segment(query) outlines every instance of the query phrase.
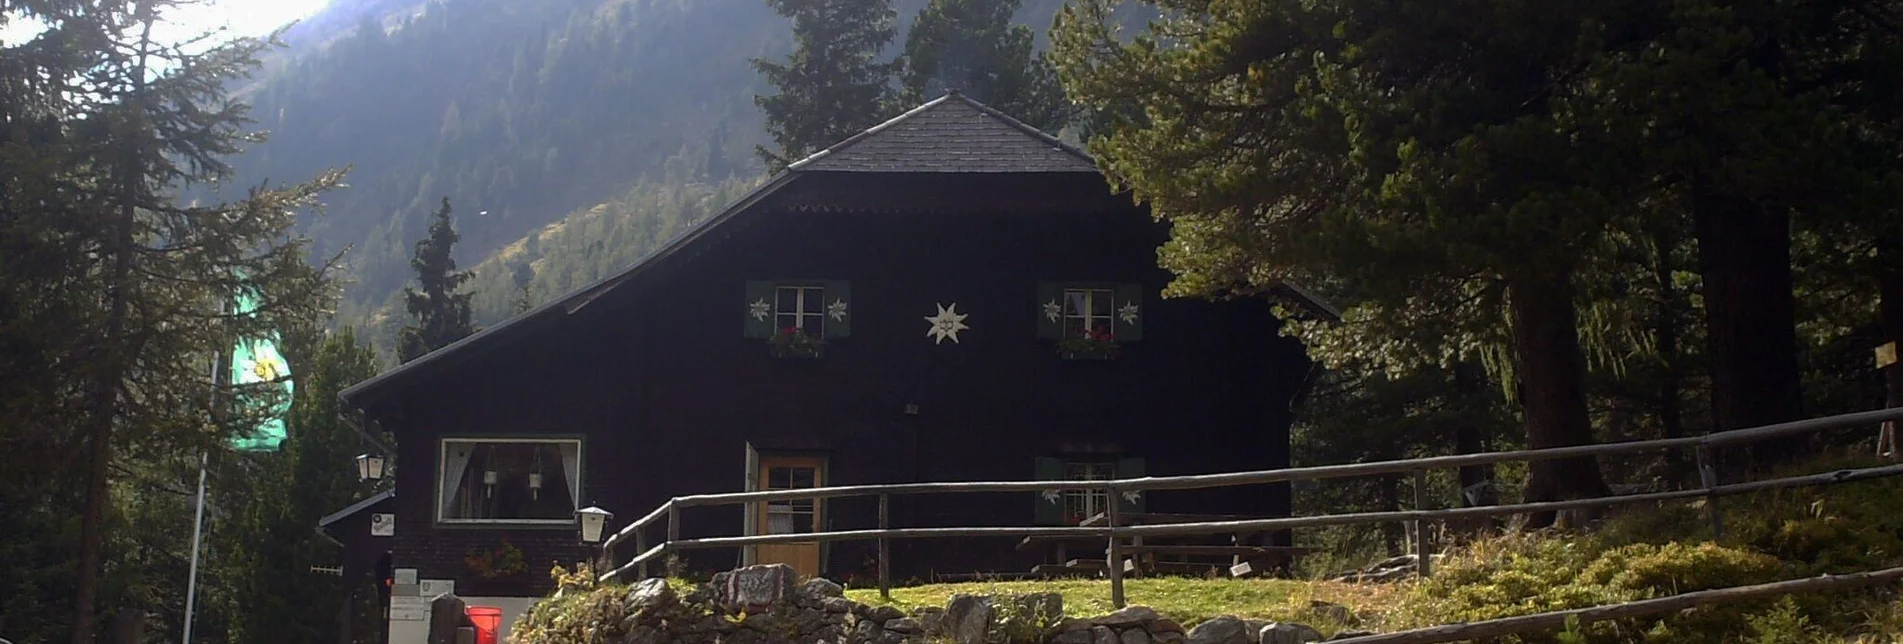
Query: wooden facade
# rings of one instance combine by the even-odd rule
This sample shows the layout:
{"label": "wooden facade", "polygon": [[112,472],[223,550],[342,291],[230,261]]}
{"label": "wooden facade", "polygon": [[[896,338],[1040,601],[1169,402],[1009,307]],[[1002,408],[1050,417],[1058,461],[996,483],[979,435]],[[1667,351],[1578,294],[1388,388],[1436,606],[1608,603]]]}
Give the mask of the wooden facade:
{"label": "wooden facade", "polygon": [[[1205,301],[1162,298],[1169,276],[1155,264],[1167,231],[1091,172],[1031,166],[1033,171],[832,170],[800,165],[637,267],[345,392],[345,400],[398,440],[392,564],[428,578],[455,579],[459,595],[526,596],[549,591],[548,567],[592,557],[570,520],[534,525],[443,522],[444,439],[573,439],[576,444],[535,452],[541,484],[556,499],[574,468],[575,502],[615,511],[611,531],[675,496],[787,485],[1062,478],[1066,468],[1120,476],[1191,474],[1287,466],[1290,405],[1310,369],[1299,344],[1278,334],[1279,323],[1266,300]],[[683,512],[683,537],[738,535],[750,530],[871,528],[877,522],[874,499],[845,499],[810,508],[697,508]],[[957,499],[893,498],[893,526],[1021,525],[1054,520],[1054,502],[1028,493]],[[935,574],[1027,570],[1040,560],[1004,541],[900,541],[891,545],[896,580],[925,579]],[[821,357],[774,356],[754,314],[763,289],[790,285],[824,289],[816,319],[828,325]],[[1120,349],[1114,359],[1065,359],[1051,335],[1063,332],[1045,306],[1070,286],[1114,296]],[[1290,510],[1286,485],[1201,492],[1160,492],[1140,501],[1150,511],[1284,516]],[[759,552],[764,558],[809,557],[824,575],[841,581],[872,574],[872,543],[840,543],[808,552]],[[493,577],[478,574],[468,555],[493,550],[504,540],[523,553],[526,571]],[[746,560],[745,552],[692,551],[684,564],[696,570],[725,569]],[[955,338],[929,336],[930,320],[947,306],[965,316]],[[1022,126],[955,96],[936,109],[970,111],[1014,129]],[[1031,144],[1077,157],[1048,140],[1020,133]],[[778,301],[772,301],[768,335],[782,327]]]}

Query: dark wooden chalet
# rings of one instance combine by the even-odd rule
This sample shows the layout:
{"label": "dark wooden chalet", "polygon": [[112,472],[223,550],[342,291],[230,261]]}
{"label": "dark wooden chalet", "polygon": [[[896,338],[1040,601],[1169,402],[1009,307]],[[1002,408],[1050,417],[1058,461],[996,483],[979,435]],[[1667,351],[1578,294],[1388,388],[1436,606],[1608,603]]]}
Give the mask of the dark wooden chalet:
{"label": "dark wooden chalet", "polygon": [[[578,540],[573,510],[593,503],[617,513],[611,531],[678,495],[772,488],[902,482],[1134,477],[1286,467],[1290,405],[1310,368],[1300,345],[1282,336],[1267,298],[1214,302],[1162,298],[1169,275],[1155,264],[1167,231],[1125,195],[1114,195],[1084,152],[955,93],[937,99],[793,165],[743,199],[619,275],[565,296],[343,392],[344,401],[398,441],[391,564],[427,579],[453,579],[459,596],[526,597],[548,591],[550,562],[573,563],[596,554]],[[1075,522],[1111,500],[1086,494],[893,498],[894,526],[1018,525]],[[736,507],[694,509],[683,513],[683,537],[873,527],[876,503],[868,498],[771,505],[754,517]],[[894,578],[1029,569],[1044,557],[1000,540],[894,542]],[[872,543],[689,552],[685,564],[700,571],[771,559],[840,580],[871,573]],[[1156,511],[1283,516],[1290,508],[1286,486],[1159,493],[1129,502]],[[520,551],[523,571],[513,571],[511,550]]]}

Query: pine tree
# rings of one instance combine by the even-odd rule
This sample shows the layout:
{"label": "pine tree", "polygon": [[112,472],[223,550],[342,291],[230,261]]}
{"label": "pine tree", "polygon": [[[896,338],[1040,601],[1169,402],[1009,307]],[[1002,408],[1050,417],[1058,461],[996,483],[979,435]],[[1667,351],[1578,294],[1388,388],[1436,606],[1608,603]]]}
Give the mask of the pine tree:
{"label": "pine tree", "polygon": [[428,236],[416,242],[411,264],[416,273],[420,289],[405,287],[405,306],[417,324],[403,328],[400,337],[399,358],[401,362],[408,362],[474,333],[469,294],[460,292],[461,285],[470,278],[470,273],[458,271],[452,254],[459,237],[454,229],[449,199],[444,197],[438,210],[433,214]]}
{"label": "pine tree", "polygon": [[[182,50],[155,42],[151,31],[174,2],[173,1],[29,3],[18,8],[51,24],[46,35],[6,52],[9,62],[0,89],[7,96],[8,163],[21,162],[24,174],[6,173],[10,182],[38,179],[10,205],[29,205],[5,215],[5,245],[34,248],[62,274],[6,272],[0,293],[24,293],[42,289],[64,300],[63,311],[37,305],[0,312],[6,318],[51,322],[35,313],[51,313],[84,342],[68,344],[65,332],[46,335],[38,346],[62,371],[27,372],[37,382],[21,382],[10,371],[1,400],[17,399],[14,393],[48,388],[72,403],[59,425],[41,426],[80,460],[78,488],[83,494],[74,549],[71,642],[92,644],[102,606],[121,606],[124,596],[100,597],[101,573],[116,521],[120,451],[136,446],[143,462],[181,461],[218,446],[248,422],[245,401],[266,394],[228,389],[215,394],[209,364],[236,337],[256,337],[290,321],[315,319],[331,300],[328,266],[309,265],[304,240],[290,233],[298,211],[314,205],[317,196],[340,181],[342,172],[327,172],[308,183],[286,187],[256,186],[240,201],[181,207],[170,196],[185,184],[214,182],[230,174],[225,159],[245,148],[245,109],[224,92],[254,66],[267,41],[245,38]],[[255,316],[227,317],[219,310],[241,290],[254,292],[263,304]],[[52,506],[41,511],[72,512],[72,507]]]}
{"label": "pine tree", "polygon": [[[1425,347],[1426,365],[1485,360],[1517,396],[1530,449],[1594,442],[1586,391],[1586,361],[1578,330],[1578,270],[1620,209],[1611,205],[1644,181],[1611,146],[1594,146],[1608,131],[1629,126],[1576,95],[1586,89],[1563,74],[1593,61],[1617,11],[1594,6],[1535,12],[1478,4],[1454,10],[1373,1],[1322,6],[1277,2],[1247,11],[1217,6],[1188,8],[1127,43],[1109,28],[1107,2],[1081,2],[1064,9],[1053,39],[1060,72],[1071,95],[1107,111],[1131,102],[1144,106],[1142,120],[1121,120],[1091,144],[1101,163],[1172,224],[1174,240],[1161,253],[1165,264],[1180,274],[1175,290],[1197,294],[1250,293],[1319,276],[1355,286],[1356,321],[1386,321],[1374,345]],[[1531,463],[1526,498],[1540,500],[1597,495],[1606,488],[1591,458]],[[1365,343],[1335,345],[1346,352],[1373,352]]]}
{"label": "pine tree", "polygon": [[892,113],[888,85],[895,65],[877,60],[881,50],[894,37],[893,12],[889,0],[767,0],[777,13],[792,20],[796,47],[783,64],[754,58],[753,65],[779,93],[754,97],[765,115],[766,127],[779,149],[755,148],[773,172],[876,124]]}
{"label": "pine tree", "polygon": [[932,0],[918,15],[906,37],[901,78],[904,102],[915,105],[947,91],[958,91],[1045,131],[1061,130],[1067,119],[1067,105],[1050,62],[1033,48],[1033,30],[1010,22],[1020,6],[1021,0]]}

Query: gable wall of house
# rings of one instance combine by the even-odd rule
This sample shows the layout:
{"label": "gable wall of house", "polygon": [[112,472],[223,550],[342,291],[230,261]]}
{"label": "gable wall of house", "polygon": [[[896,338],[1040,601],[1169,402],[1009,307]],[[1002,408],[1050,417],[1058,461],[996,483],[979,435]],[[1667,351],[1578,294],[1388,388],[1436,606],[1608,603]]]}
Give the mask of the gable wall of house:
{"label": "gable wall of house", "polygon": [[[410,395],[402,435],[398,566],[423,565],[425,575],[468,575],[460,562],[464,550],[507,536],[530,555],[533,591],[545,590],[549,562],[587,557],[572,529],[506,530],[434,528],[431,515],[436,438],[451,433],[585,434],[583,503],[595,502],[617,513],[617,526],[644,514],[671,496],[742,490],[748,443],[764,452],[821,454],[829,459],[829,484],[1032,479],[1034,458],[1082,450],[1145,458],[1151,476],[1275,468],[1287,465],[1287,404],[1308,366],[1297,344],[1279,336],[1267,305],[1254,301],[1218,303],[1160,298],[1169,275],[1154,266],[1161,231],[1143,214],[991,214],[975,211],[934,214],[769,212],[688,254],[651,278],[612,292],[533,339],[522,340]],[[1065,361],[1038,335],[1038,281],[1142,282],[1144,335],[1113,361]],[[746,281],[783,278],[846,280],[851,286],[851,337],[830,343],[822,360],[773,359],[764,341],[743,337]],[[898,526],[1021,525],[1033,522],[1033,494],[893,498],[891,520]],[[1027,569],[1038,561],[1003,542],[953,541],[894,543],[894,568],[901,579],[946,572]],[[1286,488],[1157,493],[1147,500],[1150,510],[1267,515],[1288,511]],[[739,535],[742,525],[739,507],[685,510],[682,533],[687,537]],[[824,512],[832,530],[875,526],[876,499],[830,500]],[[837,579],[864,573],[872,543],[840,543],[827,548],[827,572]],[[928,339],[926,317],[951,304],[969,316],[957,342]],[[739,562],[734,549],[688,552],[691,566],[711,570]],[[478,591],[501,595],[484,580],[468,579]]]}

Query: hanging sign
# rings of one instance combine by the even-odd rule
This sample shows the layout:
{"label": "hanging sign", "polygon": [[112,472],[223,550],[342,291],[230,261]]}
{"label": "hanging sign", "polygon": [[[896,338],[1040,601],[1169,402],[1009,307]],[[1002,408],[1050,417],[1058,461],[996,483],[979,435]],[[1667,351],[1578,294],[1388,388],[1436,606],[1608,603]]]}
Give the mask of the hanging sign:
{"label": "hanging sign", "polygon": [[1882,369],[1890,367],[1898,362],[1897,342],[1893,341],[1878,346],[1875,351],[1877,368]]}
{"label": "hanging sign", "polygon": [[394,513],[372,513],[370,520],[370,528],[371,536],[378,537],[388,537],[394,535]]}

